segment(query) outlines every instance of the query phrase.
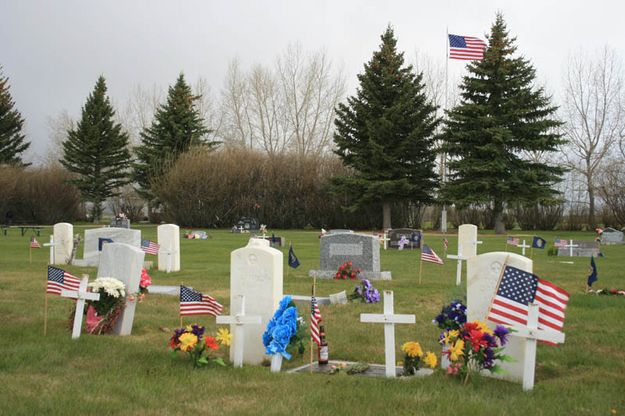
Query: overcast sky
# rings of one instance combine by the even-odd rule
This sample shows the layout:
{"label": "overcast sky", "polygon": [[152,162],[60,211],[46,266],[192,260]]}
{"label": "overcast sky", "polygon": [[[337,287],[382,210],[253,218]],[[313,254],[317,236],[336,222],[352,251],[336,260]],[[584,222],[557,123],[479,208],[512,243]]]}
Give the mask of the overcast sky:
{"label": "overcast sky", "polygon": [[[11,93],[26,122],[26,131],[33,149],[27,157],[33,160],[44,155],[49,143],[47,120],[65,110],[75,117],[79,116],[80,108],[101,73],[106,77],[111,98],[117,103],[124,103],[134,85],[150,87],[154,84],[166,88],[182,70],[191,82],[201,77],[208,80],[214,93],[219,93],[228,64],[236,56],[245,67],[257,63],[269,63],[291,43],[299,42],[305,50],[325,49],[334,63],[344,68],[351,94],[356,85],[356,75],[380,43],[379,37],[389,23],[394,27],[399,49],[405,52],[407,61],[413,61],[416,50],[444,61],[447,29],[454,34],[486,37],[497,11],[503,13],[511,34],[517,37],[518,51],[533,62],[540,80],[553,93],[558,93],[567,57],[578,50],[594,51],[610,45],[622,57],[625,34],[623,2],[585,1],[389,1],[316,0],[304,2],[293,0],[267,1],[203,1],[189,0],[167,1],[110,0],[104,1],[78,0],[37,1],[29,0],[0,0],[0,64],[10,79]],[[450,61],[450,71],[460,73],[463,69],[463,61]]]}

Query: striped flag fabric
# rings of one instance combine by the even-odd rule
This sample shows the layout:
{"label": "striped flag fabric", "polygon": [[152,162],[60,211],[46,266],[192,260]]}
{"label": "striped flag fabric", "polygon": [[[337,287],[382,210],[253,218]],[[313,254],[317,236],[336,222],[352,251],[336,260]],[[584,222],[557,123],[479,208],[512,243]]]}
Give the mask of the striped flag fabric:
{"label": "striped flag fabric", "polygon": [[319,347],[321,341],[319,331],[319,325],[322,319],[316,298],[315,296],[311,296],[311,312],[310,327],[311,337],[312,341],[316,343]]}
{"label": "striped flag fabric", "polygon": [[435,263],[440,265],[444,264],[442,259],[428,246],[427,245],[423,245],[423,247],[421,251],[421,260],[423,261]]}
{"label": "striped flag fabric", "polygon": [[142,240],[141,244],[141,248],[144,252],[148,254],[157,255],[159,250],[160,246],[159,244],[149,240]]}
{"label": "striped flag fabric", "polygon": [[518,237],[508,236],[506,242],[506,244],[510,245],[517,246],[520,244],[520,240]]}
{"label": "striped flag fabric", "polygon": [[559,248],[561,248],[567,246],[568,242],[568,240],[560,239],[559,238],[554,240],[554,247]]}
{"label": "striped flag fabric", "polygon": [[62,290],[78,290],[80,285],[80,279],[68,273],[61,269],[52,266],[48,266],[48,275],[46,293],[60,295]]}
{"label": "striped flag fabric", "polygon": [[180,316],[203,315],[209,315],[216,316],[220,315],[223,309],[223,306],[217,302],[214,298],[208,295],[204,295],[200,292],[195,290],[192,288],[181,285],[180,288]]}
{"label": "striped flag fabric", "polygon": [[504,272],[489,310],[487,319],[496,323],[513,326],[527,326],[528,304],[536,302],[539,306],[538,328],[552,330],[561,332],[564,324],[565,311],[570,297],[569,293],[550,282],[540,278],[533,274],[510,266],[505,266]]}
{"label": "striped flag fabric", "polygon": [[35,237],[31,237],[30,242],[30,248],[41,248],[40,244],[39,243],[36,239]]}
{"label": "striped flag fabric", "polygon": [[458,35],[448,34],[449,42],[449,58],[459,60],[480,60],[484,58],[484,53],[487,46],[486,42],[476,37]]}

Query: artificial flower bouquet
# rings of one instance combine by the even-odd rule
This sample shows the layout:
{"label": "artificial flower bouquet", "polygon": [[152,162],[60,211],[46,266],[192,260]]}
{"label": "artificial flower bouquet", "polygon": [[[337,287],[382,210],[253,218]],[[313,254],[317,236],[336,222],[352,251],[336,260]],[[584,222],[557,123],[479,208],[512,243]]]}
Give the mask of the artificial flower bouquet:
{"label": "artificial flower bouquet", "polygon": [[449,330],[458,330],[467,322],[466,307],[460,300],[454,300],[442,308],[441,313],[434,318],[433,323],[437,325],[441,329],[448,331]]}
{"label": "artificial flower bouquet", "polygon": [[404,359],[403,364],[404,376],[411,375],[415,375],[419,369],[426,365],[432,369],[436,368],[438,362],[437,357],[434,353],[429,351],[424,353],[419,343],[415,341],[410,341],[403,344],[401,348],[402,352],[404,352]]}
{"label": "artificial flower bouquet", "polygon": [[269,322],[265,331],[262,337],[263,343],[266,349],[266,354],[271,355],[279,354],[290,360],[294,351],[302,355],[305,349],[304,344],[304,340],[306,337],[304,320],[298,316],[296,307],[290,296],[285,296],[280,302],[278,308]]}
{"label": "artificial flower bouquet", "polygon": [[88,305],[86,326],[89,333],[97,335],[110,332],[120,316],[126,301],[126,289],[124,283],[117,279],[109,277],[100,277],[87,285],[92,292],[101,294],[99,301],[87,301]]}
{"label": "artificial flower bouquet", "polygon": [[348,279],[355,280],[360,272],[360,269],[354,268],[352,261],[347,261],[341,265],[338,269],[333,279],[340,280],[344,280]]}
{"label": "artificial flower bouquet", "polygon": [[362,279],[360,284],[355,287],[353,292],[347,298],[352,301],[359,301],[367,303],[376,303],[380,301],[380,295],[379,291],[375,288],[373,286],[368,279]]}
{"label": "artificial flower bouquet", "polygon": [[[139,291],[136,297],[141,303],[149,292],[148,287],[152,285],[152,280],[146,269],[147,268],[142,268],[141,272],[141,276],[139,286]],[[135,295],[131,293],[128,297],[128,301],[135,301]]]}
{"label": "artificial flower bouquet", "polygon": [[622,295],[620,296],[625,296],[625,290],[621,289],[611,288],[612,289],[605,288],[603,289],[589,289],[587,293],[592,294],[602,295],[615,296]]}
{"label": "artificial flower bouquet", "polygon": [[503,348],[506,344],[510,330],[498,324],[494,331],[482,322],[477,320],[462,325],[457,329],[446,330],[441,334],[440,341],[446,348],[443,353],[448,357],[450,364],[447,368],[447,374],[456,375],[464,379],[465,384],[472,373],[477,373],[482,370],[488,370],[493,373],[501,373],[502,370],[496,361],[511,361],[511,357],[503,353]]}
{"label": "artificial flower bouquet", "polygon": [[195,324],[176,329],[168,344],[173,356],[178,351],[182,351],[187,353],[191,359],[195,368],[208,365],[211,362],[222,366],[226,365],[221,357],[213,357],[214,353],[219,350],[220,346],[217,338],[205,335],[205,327]]}

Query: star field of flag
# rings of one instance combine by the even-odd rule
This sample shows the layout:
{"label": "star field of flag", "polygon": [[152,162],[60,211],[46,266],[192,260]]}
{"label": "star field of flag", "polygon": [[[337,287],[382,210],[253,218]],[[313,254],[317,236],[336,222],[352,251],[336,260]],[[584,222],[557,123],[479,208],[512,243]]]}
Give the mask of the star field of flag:
{"label": "star field of flag", "polygon": [[508,266],[505,270],[497,295],[505,297],[519,303],[526,305],[534,301],[534,297],[538,284],[538,277],[530,273],[528,273],[516,268]]}

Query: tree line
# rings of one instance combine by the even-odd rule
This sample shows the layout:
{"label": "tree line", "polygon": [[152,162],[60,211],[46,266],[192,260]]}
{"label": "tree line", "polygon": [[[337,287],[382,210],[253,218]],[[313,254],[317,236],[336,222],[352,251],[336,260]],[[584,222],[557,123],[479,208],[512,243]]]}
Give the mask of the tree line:
{"label": "tree line", "polygon": [[[180,180],[180,157],[192,150],[196,156],[184,160],[197,162],[199,155],[236,148],[260,151],[277,163],[290,163],[289,155],[309,156],[320,161],[337,156],[345,168],[323,176],[324,197],[333,199],[333,209],[354,213],[364,208],[379,207],[382,212],[380,224],[384,229],[392,226],[391,212],[397,214],[399,206],[418,214],[425,206],[454,205],[457,210],[486,209],[492,217],[488,222],[499,233],[506,231],[506,212],[545,212],[563,205],[566,179],[576,174],[584,177],[588,207],[588,224],[594,227],[597,195],[618,215],[623,215],[622,184],[625,174],[620,162],[625,156],[621,70],[615,55],[608,50],[595,61],[577,54],[568,67],[562,108],[558,108],[544,89],[536,84],[536,72],[530,61],[517,53],[516,39],[510,35],[500,13],[491,27],[484,59],[468,62],[454,106],[440,115],[440,85],[430,71],[419,71],[404,62],[404,53],[397,50],[397,40],[390,24],[381,37],[381,43],[359,75],[356,94],[344,98],[345,80],[322,52],[306,56],[298,46],[291,47],[270,66],[257,66],[245,73],[235,60],[230,66],[222,94],[220,113],[207,100],[207,85],[200,83],[193,90],[182,73],[170,88],[165,100],[154,99],[154,94],[136,94],[132,122],[117,115],[106,92],[106,81],[101,75],[85,103],[77,123],[66,119],[59,130],[61,164],[72,174],[71,182],[79,189],[84,201],[92,202],[91,219],[99,220],[103,202],[132,186],[154,212],[160,208],[174,212],[173,205],[166,200],[165,184]],[[7,77],[0,77],[0,164],[23,164],[20,155],[29,147],[21,130],[24,122],[10,96]],[[221,160],[203,156],[208,164]]]}

